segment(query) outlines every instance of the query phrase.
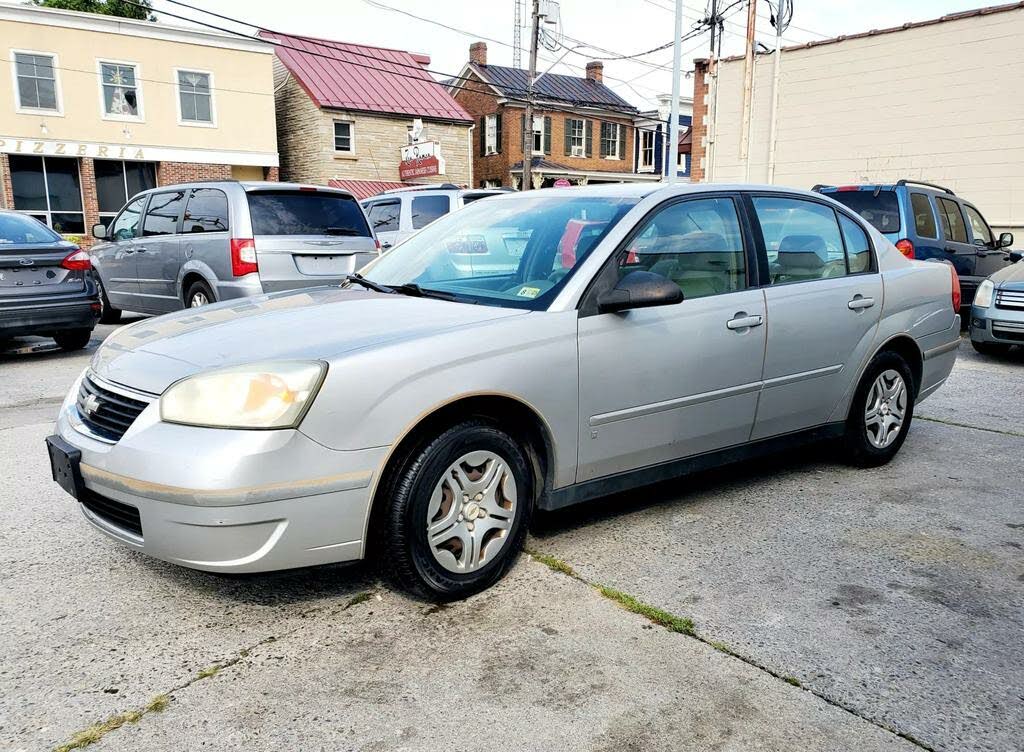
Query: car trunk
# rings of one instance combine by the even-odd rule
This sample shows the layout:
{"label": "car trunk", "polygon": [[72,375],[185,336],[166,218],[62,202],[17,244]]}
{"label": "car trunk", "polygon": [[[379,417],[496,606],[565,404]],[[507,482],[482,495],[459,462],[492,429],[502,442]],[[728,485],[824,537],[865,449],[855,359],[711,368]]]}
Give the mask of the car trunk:
{"label": "car trunk", "polygon": [[362,211],[355,199],[345,193],[308,188],[298,189],[279,189],[249,190],[248,199],[260,280],[264,291],[268,292],[309,287],[311,283],[336,284],[377,256],[376,244]]}
{"label": "car trunk", "polygon": [[61,265],[62,260],[74,249],[69,246],[56,247],[52,244],[0,244],[0,300],[13,301],[43,296],[82,294],[85,287],[85,272],[65,269]]}

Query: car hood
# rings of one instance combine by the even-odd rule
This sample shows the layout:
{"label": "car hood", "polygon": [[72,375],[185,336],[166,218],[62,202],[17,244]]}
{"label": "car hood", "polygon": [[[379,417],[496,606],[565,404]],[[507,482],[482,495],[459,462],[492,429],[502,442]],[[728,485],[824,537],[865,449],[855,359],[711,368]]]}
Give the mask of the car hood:
{"label": "car hood", "polygon": [[153,394],[160,394],[173,382],[203,370],[263,360],[330,360],[345,353],[398,340],[415,338],[498,318],[526,314],[521,310],[337,288],[319,288],[311,290],[267,295],[187,310],[137,322],[121,329],[109,337],[93,359],[92,370],[104,379]]}
{"label": "car hood", "polygon": [[1024,261],[1020,261],[1005,267],[991,276],[991,279],[996,286],[1002,289],[1020,291],[1024,291]]}

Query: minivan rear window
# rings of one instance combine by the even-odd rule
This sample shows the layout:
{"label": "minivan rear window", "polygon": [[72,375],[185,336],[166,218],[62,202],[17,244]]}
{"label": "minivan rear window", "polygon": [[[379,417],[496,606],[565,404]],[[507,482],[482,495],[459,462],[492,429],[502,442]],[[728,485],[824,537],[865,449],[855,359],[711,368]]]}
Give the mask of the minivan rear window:
{"label": "minivan rear window", "polygon": [[831,191],[825,194],[829,197],[843,204],[858,214],[878,230],[883,233],[898,233],[901,228],[900,214],[897,196],[894,190],[883,190],[876,192],[872,190],[853,190],[851,191]]}
{"label": "minivan rear window", "polygon": [[354,199],[345,195],[322,191],[272,191],[248,192],[248,201],[254,235],[327,235],[369,237],[370,231],[360,207]]}

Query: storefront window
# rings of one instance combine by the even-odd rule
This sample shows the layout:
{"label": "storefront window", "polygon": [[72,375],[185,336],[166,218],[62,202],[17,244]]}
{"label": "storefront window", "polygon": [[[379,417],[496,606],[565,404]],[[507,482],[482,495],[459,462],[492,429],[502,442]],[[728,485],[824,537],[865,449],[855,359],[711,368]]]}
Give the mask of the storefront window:
{"label": "storefront window", "polygon": [[103,112],[105,117],[120,119],[141,119],[141,106],[135,65],[124,63],[100,62],[100,68],[102,84]]}
{"label": "storefront window", "polygon": [[94,165],[100,221],[106,223],[125,205],[128,199],[140,192],[156,186],[155,163],[112,160],[95,160]]}
{"label": "storefront window", "polygon": [[83,234],[85,229],[82,206],[82,198],[78,163],[77,159],[69,158],[10,155],[9,160],[15,209],[30,214],[59,232],[66,234]]}

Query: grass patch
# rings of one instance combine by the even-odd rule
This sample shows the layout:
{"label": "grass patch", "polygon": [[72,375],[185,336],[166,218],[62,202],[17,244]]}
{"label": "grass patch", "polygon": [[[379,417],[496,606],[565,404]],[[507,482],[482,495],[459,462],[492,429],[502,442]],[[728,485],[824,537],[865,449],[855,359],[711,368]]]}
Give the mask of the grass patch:
{"label": "grass patch", "polygon": [[605,597],[616,602],[627,610],[647,618],[651,622],[659,625],[671,631],[691,636],[696,636],[694,623],[690,618],[677,616],[656,607],[648,605],[625,593],[606,586],[599,586],[598,590]]}
{"label": "grass patch", "polygon": [[783,676],[784,681],[793,686],[800,688],[802,688],[802,684],[795,677],[789,676]]}
{"label": "grass patch", "polygon": [[221,670],[221,666],[215,664],[199,671],[196,678],[199,680],[209,678],[215,676]]}
{"label": "grass patch", "polygon": [[169,705],[170,699],[167,695],[162,694],[154,697],[141,709],[130,710],[119,713],[74,734],[69,741],[55,748],[54,752],[69,752],[87,747],[100,741],[105,735],[118,729],[125,725],[138,723],[147,714],[153,712],[161,712]]}
{"label": "grass patch", "polygon": [[362,592],[352,597],[347,603],[345,607],[345,610],[359,604],[366,602],[372,598],[372,593],[368,592]]}
{"label": "grass patch", "polygon": [[528,552],[530,556],[550,569],[556,572],[575,578],[580,578],[571,566],[565,562],[555,557],[545,554],[533,552]]}

